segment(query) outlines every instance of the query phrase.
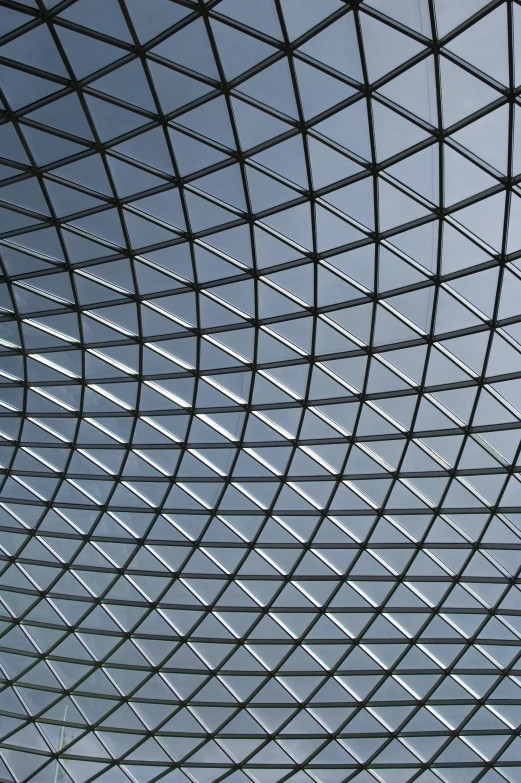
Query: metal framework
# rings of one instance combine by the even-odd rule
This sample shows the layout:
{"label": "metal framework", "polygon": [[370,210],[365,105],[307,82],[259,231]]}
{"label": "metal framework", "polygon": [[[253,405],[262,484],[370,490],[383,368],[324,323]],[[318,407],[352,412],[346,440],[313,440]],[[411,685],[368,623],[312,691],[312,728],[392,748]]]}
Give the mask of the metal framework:
{"label": "metal framework", "polygon": [[11,783],[218,783],[406,783],[521,782],[521,487],[520,482],[521,366],[521,5],[515,0],[199,0],[0,0],[0,781]]}

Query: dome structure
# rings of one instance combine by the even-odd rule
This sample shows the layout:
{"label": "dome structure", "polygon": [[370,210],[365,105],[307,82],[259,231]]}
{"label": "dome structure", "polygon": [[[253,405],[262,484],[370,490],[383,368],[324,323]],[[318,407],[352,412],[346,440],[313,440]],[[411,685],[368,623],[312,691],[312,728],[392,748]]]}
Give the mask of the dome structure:
{"label": "dome structure", "polygon": [[50,0],[0,0],[0,782],[5,783],[473,783],[518,783],[521,779],[521,473],[521,5],[515,0]]}

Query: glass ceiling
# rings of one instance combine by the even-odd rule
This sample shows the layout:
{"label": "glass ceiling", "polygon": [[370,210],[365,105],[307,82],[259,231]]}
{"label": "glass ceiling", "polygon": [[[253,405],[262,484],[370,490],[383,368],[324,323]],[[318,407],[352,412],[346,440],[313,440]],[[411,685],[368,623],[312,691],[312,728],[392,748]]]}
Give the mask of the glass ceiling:
{"label": "glass ceiling", "polygon": [[283,783],[472,783],[521,783],[521,447],[521,4],[512,0],[65,0],[0,0],[0,781],[10,783]]}

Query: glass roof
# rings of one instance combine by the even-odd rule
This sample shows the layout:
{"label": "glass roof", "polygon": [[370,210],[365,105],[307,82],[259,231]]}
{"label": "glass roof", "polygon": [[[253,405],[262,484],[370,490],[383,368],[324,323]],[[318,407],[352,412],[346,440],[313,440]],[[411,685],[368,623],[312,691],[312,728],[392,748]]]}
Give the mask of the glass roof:
{"label": "glass roof", "polygon": [[344,783],[521,783],[521,65],[521,2],[512,0],[0,0],[0,782],[5,783]]}

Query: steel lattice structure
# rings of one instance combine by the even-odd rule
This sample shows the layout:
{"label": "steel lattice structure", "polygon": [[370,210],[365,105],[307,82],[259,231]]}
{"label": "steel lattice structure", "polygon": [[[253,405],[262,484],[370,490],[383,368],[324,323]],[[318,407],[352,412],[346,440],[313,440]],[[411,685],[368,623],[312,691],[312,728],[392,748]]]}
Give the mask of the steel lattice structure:
{"label": "steel lattice structure", "polygon": [[521,484],[521,4],[514,0],[407,0],[0,0],[0,780],[10,783],[218,783],[406,783],[521,782]]}

